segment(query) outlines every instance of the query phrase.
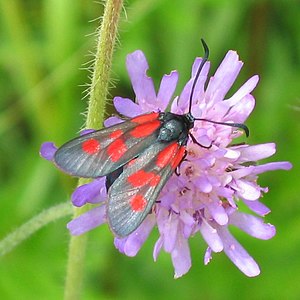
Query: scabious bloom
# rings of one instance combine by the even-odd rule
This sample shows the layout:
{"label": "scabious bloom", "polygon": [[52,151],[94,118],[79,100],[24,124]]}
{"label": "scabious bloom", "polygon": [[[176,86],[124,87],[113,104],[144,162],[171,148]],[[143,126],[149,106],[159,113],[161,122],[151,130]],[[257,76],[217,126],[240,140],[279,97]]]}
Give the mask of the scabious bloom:
{"label": "scabious bloom", "polygon": [[[235,226],[252,236],[261,239],[270,239],[276,234],[274,225],[264,223],[263,217],[271,211],[259,200],[268,190],[257,183],[258,175],[267,171],[282,169],[287,170],[291,168],[290,162],[275,162],[257,165],[257,161],[269,157],[275,153],[275,144],[269,143],[256,145],[238,144],[234,145],[233,140],[243,133],[239,130],[235,130],[231,127],[197,120],[191,133],[202,147],[190,140],[187,145],[187,155],[179,168],[180,176],[173,175],[162,190],[152,211],[135,231],[125,238],[115,238],[115,245],[118,250],[128,256],[136,255],[154,227],[158,227],[159,237],[154,246],[153,257],[155,261],[162,249],[170,254],[177,278],[187,273],[191,266],[191,259],[188,241],[194,235],[201,234],[208,246],[204,256],[204,263],[208,264],[212,257],[212,253],[223,251],[242,272],[248,276],[255,276],[261,273],[256,262],[230,233],[229,225]],[[210,78],[205,89],[210,63],[206,62],[196,84],[192,101],[192,113],[195,118],[201,118],[221,122],[244,123],[254,108],[255,100],[251,93],[258,81],[258,76],[253,76],[236,91],[228,100],[225,97],[238,75],[243,65],[235,51],[229,51],[214,75]],[[136,97],[135,101],[119,97],[114,97],[114,106],[120,114],[130,118],[153,111],[165,111],[170,103],[178,81],[178,71],[163,76],[157,95],[152,79],[147,76],[148,64],[142,51],[136,51],[127,56],[127,68]],[[104,176],[77,188],[72,195],[72,201],[75,206],[81,206],[87,203],[95,204],[94,208],[70,222],[67,227],[73,235],[80,235],[106,222],[106,209],[107,194]],[[171,113],[184,114],[188,112],[191,89],[197,71],[202,59],[197,57],[193,64],[191,78],[184,87],[179,97],[172,99]],[[51,161],[57,148],[50,142],[42,144],[41,155]],[[106,127],[123,121],[119,118],[111,117],[104,122]],[[248,207],[255,215],[243,212],[238,208],[244,206]]]}

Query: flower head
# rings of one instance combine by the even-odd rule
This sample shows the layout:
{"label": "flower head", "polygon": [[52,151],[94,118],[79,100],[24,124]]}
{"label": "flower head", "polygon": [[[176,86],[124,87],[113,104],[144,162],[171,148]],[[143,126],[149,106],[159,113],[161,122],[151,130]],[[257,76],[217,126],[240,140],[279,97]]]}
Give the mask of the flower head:
{"label": "flower head", "polygon": [[[274,225],[264,223],[262,217],[271,211],[258,200],[269,190],[258,185],[257,180],[260,173],[280,169],[288,170],[292,165],[288,162],[277,162],[257,165],[256,161],[269,157],[275,153],[275,145],[271,143],[257,145],[233,144],[233,140],[243,134],[229,126],[202,121],[196,121],[191,133],[202,147],[190,140],[188,141],[186,158],[179,166],[180,177],[174,174],[163,188],[152,211],[135,231],[125,238],[115,238],[115,245],[119,251],[129,256],[135,256],[156,224],[159,232],[159,237],[154,246],[153,256],[155,261],[162,249],[170,254],[175,271],[175,278],[184,275],[191,267],[190,249],[188,244],[189,238],[200,233],[208,246],[204,259],[205,265],[212,259],[212,253],[223,251],[242,272],[248,276],[257,276],[260,271],[256,262],[230,233],[229,225],[235,226],[252,236],[261,239],[270,239],[275,235]],[[255,100],[251,93],[258,81],[258,76],[253,76],[245,83],[230,98],[225,99],[226,95],[237,77],[243,65],[235,51],[229,51],[214,75],[209,80],[205,89],[210,63],[206,62],[196,83],[192,103],[192,113],[194,117],[221,122],[244,123],[254,108]],[[128,98],[114,97],[114,106],[119,113],[130,118],[153,111],[164,111],[170,103],[178,81],[178,72],[174,71],[162,78],[158,93],[156,93],[152,79],[147,76],[148,64],[142,51],[136,51],[127,56],[127,68],[136,97],[135,102]],[[87,203],[99,204],[94,208],[73,220],[67,225],[73,235],[81,234],[106,222],[106,209],[104,204],[107,200],[107,196],[104,178],[99,178],[90,183],[77,188],[72,195],[73,205],[81,206]],[[197,71],[202,59],[197,57],[192,68],[192,75],[179,96],[174,98],[171,103],[171,112],[178,114],[188,113],[191,89]],[[41,155],[50,161],[53,157],[56,147],[51,143],[45,143],[41,149]],[[111,117],[104,122],[106,127],[123,121],[119,118]],[[258,216],[242,212],[238,207],[241,202]]]}

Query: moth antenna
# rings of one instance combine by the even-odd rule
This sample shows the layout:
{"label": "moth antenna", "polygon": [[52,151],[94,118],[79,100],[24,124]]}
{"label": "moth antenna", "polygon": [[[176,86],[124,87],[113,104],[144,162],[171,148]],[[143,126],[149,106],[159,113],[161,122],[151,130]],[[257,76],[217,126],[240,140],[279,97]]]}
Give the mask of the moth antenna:
{"label": "moth antenna", "polygon": [[204,40],[204,39],[201,38],[201,42],[204,49],[204,56],[199,67],[198,68],[195,78],[192,85],[189,102],[189,111],[187,112],[191,113],[192,103],[193,96],[194,94],[195,86],[197,82],[201,72],[204,66],[204,65],[207,61],[209,56],[209,49],[207,45]]}
{"label": "moth antenna", "polygon": [[[192,102],[193,97],[196,84],[203,68],[205,63],[207,62],[209,55],[209,49],[205,41],[201,37],[201,41],[204,51],[204,56],[199,67],[198,68],[195,78],[192,85],[189,102],[189,114],[191,114]],[[202,118],[194,118],[194,120],[197,120],[209,122],[215,124],[223,125],[237,128],[242,129],[245,133],[248,138],[249,135],[249,129],[245,124],[239,123],[233,123],[219,122],[206,119]]]}
{"label": "moth antenna", "polygon": [[209,122],[215,124],[223,125],[237,128],[242,129],[245,133],[247,138],[248,137],[249,137],[250,132],[248,127],[245,124],[241,123],[233,123],[219,122],[206,119],[202,118],[197,118],[194,120],[200,121],[204,121]]}

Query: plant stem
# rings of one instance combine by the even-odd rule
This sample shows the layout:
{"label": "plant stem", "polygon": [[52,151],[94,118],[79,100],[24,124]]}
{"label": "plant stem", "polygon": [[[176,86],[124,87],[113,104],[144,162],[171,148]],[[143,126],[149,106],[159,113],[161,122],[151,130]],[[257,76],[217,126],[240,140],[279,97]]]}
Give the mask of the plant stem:
{"label": "plant stem", "polygon": [[[105,104],[107,97],[109,85],[110,73],[112,62],[113,50],[115,45],[119,20],[123,2],[122,0],[107,0],[105,6],[102,23],[98,32],[98,40],[92,79],[90,90],[90,94],[88,110],[86,122],[86,128],[99,128],[103,123],[105,108]],[[65,289],[65,300],[75,300],[80,298],[83,276],[86,242],[87,244],[87,235],[83,235],[81,236],[72,236],[69,245],[69,256],[67,270]],[[86,206],[82,208],[74,208],[74,218],[80,215],[88,209]],[[79,185],[87,183],[86,179],[79,179]]]}
{"label": "plant stem", "polygon": [[59,204],[44,211],[37,215],[27,222],[25,223],[7,236],[0,242],[0,257],[8,253],[24,240],[37,231],[43,227],[51,222],[63,217],[72,214],[72,207],[68,200],[68,203]]}
{"label": "plant stem", "polygon": [[112,57],[117,35],[117,31],[123,0],[107,0],[101,26],[98,32],[98,42],[95,57],[95,62],[90,91],[90,97],[87,117],[86,122],[86,127],[95,129],[102,125],[104,116],[105,104],[107,97],[109,85],[111,65],[112,65]]}

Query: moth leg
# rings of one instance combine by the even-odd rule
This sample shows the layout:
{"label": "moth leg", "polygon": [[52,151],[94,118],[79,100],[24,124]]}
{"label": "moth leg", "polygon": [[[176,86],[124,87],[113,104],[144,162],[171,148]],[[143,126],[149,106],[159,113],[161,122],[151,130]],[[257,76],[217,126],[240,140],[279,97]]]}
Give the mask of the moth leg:
{"label": "moth leg", "polygon": [[193,142],[194,143],[201,147],[206,149],[210,149],[211,148],[213,143],[211,142],[212,143],[208,146],[203,145],[197,141],[195,137],[190,133],[189,134],[189,135],[191,138]]}
{"label": "moth leg", "polygon": [[182,175],[180,173],[180,166],[181,164],[185,159],[187,155],[187,151],[186,150],[181,160],[176,168],[174,172],[177,176],[178,176]]}

